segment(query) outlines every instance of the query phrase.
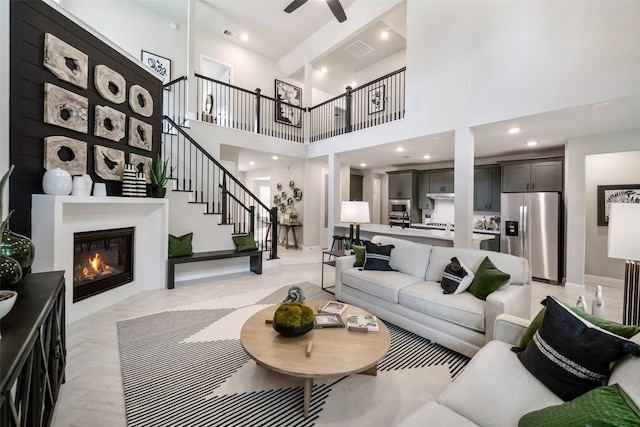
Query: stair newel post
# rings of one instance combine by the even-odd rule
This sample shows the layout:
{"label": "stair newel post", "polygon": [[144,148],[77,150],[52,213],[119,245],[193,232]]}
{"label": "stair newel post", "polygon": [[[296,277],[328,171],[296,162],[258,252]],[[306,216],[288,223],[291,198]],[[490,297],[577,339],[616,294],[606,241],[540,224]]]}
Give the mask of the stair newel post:
{"label": "stair newel post", "polygon": [[256,95],[255,114],[255,133],[260,133],[261,125],[261,89],[257,87],[255,91]]}
{"label": "stair newel post", "polygon": [[221,192],[222,194],[222,198],[221,202],[222,204],[221,208],[222,220],[222,224],[228,224],[228,198],[227,181],[227,177],[226,172],[223,172],[222,179],[222,188]]}
{"label": "stair newel post", "polygon": [[270,259],[278,259],[277,253],[278,237],[278,209],[279,208],[275,207],[270,210],[271,234],[271,240]]}
{"label": "stair newel post", "polygon": [[352,132],[352,126],[351,122],[352,114],[352,89],[351,85],[346,87],[345,102],[346,109],[345,113],[346,117],[345,118],[345,133]]}
{"label": "stair newel post", "polygon": [[255,236],[255,206],[250,206],[249,209],[249,231],[247,231]]}

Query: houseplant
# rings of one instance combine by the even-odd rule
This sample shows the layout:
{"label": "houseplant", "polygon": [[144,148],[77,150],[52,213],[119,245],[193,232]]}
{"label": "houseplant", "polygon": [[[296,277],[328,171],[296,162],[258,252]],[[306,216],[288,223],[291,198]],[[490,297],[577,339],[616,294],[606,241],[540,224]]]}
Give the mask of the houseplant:
{"label": "houseplant", "polygon": [[286,337],[292,337],[304,334],[313,328],[314,312],[310,307],[304,305],[299,302],[283,303],[274,313],[273,328],[282,335]]}
{"label": "houseplant", "polygon": [[169,178],[167,172],[169,159],[163,161],[159,154],[154,168],[151,168],[151,179],[152,183],[151,192],[152,196],[156,198],[163,198],[166,194],[166,190],[165,186]]}

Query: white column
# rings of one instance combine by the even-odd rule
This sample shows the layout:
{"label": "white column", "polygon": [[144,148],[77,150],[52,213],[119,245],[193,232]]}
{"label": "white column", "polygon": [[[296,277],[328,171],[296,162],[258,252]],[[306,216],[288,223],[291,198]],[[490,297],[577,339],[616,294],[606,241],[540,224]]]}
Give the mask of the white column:
{"label": "white column", "polygon": [[339,222],[341,199],[341,172],[340,155],[335,153],[330,153],[328,156],[329,171],[328,178],[328,220],[327,247],[331,249],[332,238],[334,231],[334,224]]}
{"label": "white column", "polygon": [[[0,1],[0,177],[4,175],[9,167],[9,144],[10,138],[9,127],[9,110],[10,74],[9,70],[10,66],[10,1]],[[0,212],[0,218],[4,219],[8,211],[9,197],[8,184],[7,189],[0,197],[4,197],[3,206],[6,212]]]}
{"label": "white column", "polygon": [[474,172],[474,137],[471,128],[463,128],[455,130],[455,149],[454,147],[455,158],[454,171],[455,197],[454,208],[455,206],[454,219],[455,228],[454,237],[454,246],[462,248],[472,248],[473,218],[473,198],[474,190],[473,186]]}
{"label": "white column", "polygon": [[188,0],[187,35],[187,89],[187,106],[186,117],[195,119],[198,111],[197,100],[197,86],[195,78],[197,59],[195,53],[196,12],[196,0]]}

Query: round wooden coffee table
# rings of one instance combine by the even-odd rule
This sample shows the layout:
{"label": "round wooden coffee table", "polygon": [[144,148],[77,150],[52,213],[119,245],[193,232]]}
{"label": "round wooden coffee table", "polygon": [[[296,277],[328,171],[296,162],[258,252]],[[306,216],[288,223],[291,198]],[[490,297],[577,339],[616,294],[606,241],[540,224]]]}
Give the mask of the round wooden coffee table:
{"label": "round wooden coffee table", "polygon": [[[390,345],[390,334],[383,322],[379,320],[379,331],[366,333],[349,331],[345,328],[333,328],[313,329],[304,335],[296,337],[285,337],[276,332],[266,321],[271,321],[275,311],[279,305],[274,305],[258,312],[248,319],[241,329],[240,340],[245,351],[256,363],[276,372],[304,379],[304,417],[308,416],[314,378],[349,375],[357,373],[377,376],[377,364],[388,352]],[[347,314],[370,314],[364,310],[350,304],[342,317],[345,322]],[[315,312],[328,301],[308,300],[304,304],[312,308]],[[311,354],[307,357],[307,351],[311,342]]]}

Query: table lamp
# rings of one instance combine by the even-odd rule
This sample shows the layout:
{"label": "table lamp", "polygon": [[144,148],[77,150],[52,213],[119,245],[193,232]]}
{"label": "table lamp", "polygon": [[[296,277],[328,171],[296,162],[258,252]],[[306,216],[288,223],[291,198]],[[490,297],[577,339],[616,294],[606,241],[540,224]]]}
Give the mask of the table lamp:
{"label": "table lamp", "polygon": [[640,215],[640,203],[612,203],[609,210],[608,233],[608,256],[612,258],[625,259],[625,272],[623,312],[623,325],[640,325],[640,229],[639,225]]}
{"label": "table lamp", "polygon": [[[340,220],[341,222],[350,224],[350,238],[353,243],[360,244],[360,224],[370,222],[369,210],[369,206],[368,202],[360,201],[343,201],[341,205],[341,211]],[[354,236],[354,224],[355,226],[355,239]]]}

